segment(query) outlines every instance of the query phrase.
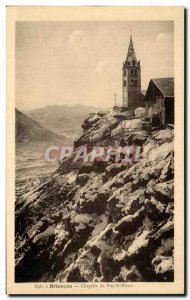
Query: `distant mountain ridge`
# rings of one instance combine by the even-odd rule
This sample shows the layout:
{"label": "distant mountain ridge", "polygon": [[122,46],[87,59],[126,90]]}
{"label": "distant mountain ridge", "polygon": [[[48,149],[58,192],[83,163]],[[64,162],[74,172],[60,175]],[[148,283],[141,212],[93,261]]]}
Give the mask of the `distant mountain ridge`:
{"label": "distant mountain ridge", "polygon": [[37,142],[50,142],[68,140],[64,136],[60,136],[57,134],[46,128],[45,128],[38,122],[34,120],[17,109],[15,109],[16,119],[16,141],[17,143],[21,143],[26,142],[24,143]]}
{"label": "distant mountain ridge", "polygon": [[27,115],[38,122],[43,126],[57,133],[58,134],[62,134],[73,139],[74,140],[76,136],[80,135],[82,130],[81,131],[81,126],[84,120],[89,113],[94,113],[98,112],[101,108],[98,108],[86,105],[82,105],[78,104],[73,106],[61,105],[52,105],[32,110],[26,112]]}

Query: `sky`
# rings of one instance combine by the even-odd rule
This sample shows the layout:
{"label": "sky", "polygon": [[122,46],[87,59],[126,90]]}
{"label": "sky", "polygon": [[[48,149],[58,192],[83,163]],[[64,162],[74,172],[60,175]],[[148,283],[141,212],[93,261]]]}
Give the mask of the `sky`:
{"label": "sky", "polygon": [[132,32],[133,42],[137,58],[141,63],[141,90],[146,89],[151,78],[170,77],[174,77],[174,48],[173,21],[140,21],[136,22],[116,21],[111,22],[109,21],[95,22],[90,21],[80,22],[67,21],[65,22],[17,22],[16,27],[16,38],[15,42],[16,52],[16,107],[22,110],[28,110],[55,104],[60,105],[72,105],[81,104],[90,105],[98,107],[112,107],[114,104],[114,93],[117,93],[117,105],[121,105],[122,101],[122,64],[126,57],[130,38],[130,32]]}

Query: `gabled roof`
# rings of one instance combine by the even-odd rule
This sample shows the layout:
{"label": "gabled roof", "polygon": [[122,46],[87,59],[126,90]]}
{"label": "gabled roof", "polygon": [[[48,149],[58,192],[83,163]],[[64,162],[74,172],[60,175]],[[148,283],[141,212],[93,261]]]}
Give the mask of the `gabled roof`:
{"label": "gabled roof", "polygon": [[154,83],[159,89],[165,97],[174,97],[174,78],[155,78],[157,79],[152,79],[152,80]]}

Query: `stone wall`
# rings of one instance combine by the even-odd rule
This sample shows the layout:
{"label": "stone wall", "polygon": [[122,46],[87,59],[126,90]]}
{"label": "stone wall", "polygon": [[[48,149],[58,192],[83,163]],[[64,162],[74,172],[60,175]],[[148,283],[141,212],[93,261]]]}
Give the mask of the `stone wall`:
{"label": "stone wall", "polygon": [[159,116],[160,120],[162,124],[165,124],[165,113],[164,98],[163,96],[159,96],[147,101],[146,100],[145,109],[145,117],[148,118],[152,119],[155,115]]}

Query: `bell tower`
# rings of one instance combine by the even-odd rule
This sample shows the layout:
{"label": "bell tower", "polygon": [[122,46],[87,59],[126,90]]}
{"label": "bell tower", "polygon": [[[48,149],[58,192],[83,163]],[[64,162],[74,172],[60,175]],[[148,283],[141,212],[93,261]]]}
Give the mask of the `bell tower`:
{"label": "bell tower", "polygon": [[140,61],[137,61],[135,52],[132,39],[132,36],[130,36],[130,40],[126,59],[123,64],[122,73],[122,79],[123,99],[123,106],[126,107],[133,107],[140,106],[141,104],[141,72]]}

